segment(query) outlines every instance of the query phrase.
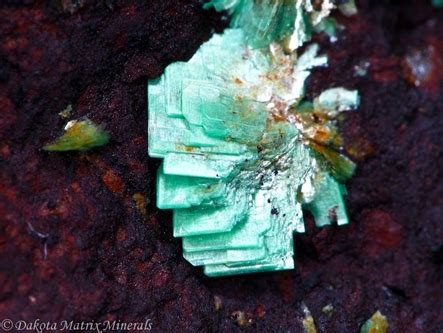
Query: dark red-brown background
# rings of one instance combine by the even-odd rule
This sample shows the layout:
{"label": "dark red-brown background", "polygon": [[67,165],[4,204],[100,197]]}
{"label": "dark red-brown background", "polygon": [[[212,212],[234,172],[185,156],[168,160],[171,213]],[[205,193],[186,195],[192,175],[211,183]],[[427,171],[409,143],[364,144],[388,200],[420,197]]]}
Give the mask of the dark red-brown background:
{"label": "dark red-brown background", "polygon": [[[0,319],[58,321],[64,320],[87,321],[120,320],[125,322],[151,320],[155,332],[302,332],[303,303],[311,310],[319,332],[358,332],[360,325],[378,309],[388,317],[392,332],[443,332],[442,272],[443,248],[441,159],[443,96],[442,74],[443,40],[443,11],[432,8],[429,1],[359,1],[360,14],[353,18],[337,17],[346,28],[333,45],[324,37],[317,38],[330,58],[330,67],[315,71],[309,81],[308,90],[311,97],[325,88],[339,85],[359,89],[362,99],[361,108],[348,116],[343,125],[348,149],[358,153],[359,165],[356,175],[348,184],[347,202],[352,224],[343,228],[310,229],[305,235],[297,235],[295,245],[297,269],[293,271],[215,279],[209,279],[182,258],[180,240],[172,237],[170,212],[159,212],[155,206],[155,175],[159,161],[147,158],[146,80],[159,76],[169,63],[190,58],[200,44],[227,23],[215,13],[203,11],[196,0],[78,1],[2,0],[0,9]],[[40,147],[60,135],[66,120],[57,114],[71,104],[73,109],[72,119],[86,116],[98,123],[104,123],[113,137],[107,146],[85,153],[46,153]],[[412,84],[404,56],[433,47],[433,56],[427,61],[435,68],[418,88]],[[370,63],[367,77],[355,77],[353,66]],[[329,303],[334,307],[330,317],[321,309]],[[245,312],[246,322],[242,322],[237,311]],[[214,304],[214,297],[222,304],[218,311]]]}

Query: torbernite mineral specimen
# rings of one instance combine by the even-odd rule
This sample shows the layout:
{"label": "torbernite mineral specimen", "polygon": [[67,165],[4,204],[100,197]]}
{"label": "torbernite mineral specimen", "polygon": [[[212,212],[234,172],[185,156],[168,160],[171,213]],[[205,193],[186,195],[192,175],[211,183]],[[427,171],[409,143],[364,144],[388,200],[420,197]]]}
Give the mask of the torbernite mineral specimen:
{"label": "torbernite mineral specimen", "polygon": [[308,0],[272,1],[214,0],[209,4],[220,10],[228,10],[233,16],[233,27],[213,36],[188,62],[179,62],[168,65],[162,78],[148,82],[149,134],[149,153],[151,157],[162,158],[163,162],[158,172],[157,191],[157,206],[162,209],[173,209],[173,228],[175,237],[183,237],[184,257],[195,266],[204,266],[205,275],[216,276],[293,268],[293,232],[304,232],[302,206],[311,211],[317,226],[348,224],[343,196],[347,193],[342,182],[352,175],[355,165],[339,151],[342,142],[336,126],[336,117],[340,112],[356,109],[359,103],[359,93],[339,87],[328,89],[311,101],[305,99],[305,82],[313,68],[327,65],[327,56],[318,55],[319,47],[315,44],[308,45],[302,55],[297,52],[298,47],[309,40],[311,28],[322,21],[334,6],[331,1],[324,1],[317,12]]}

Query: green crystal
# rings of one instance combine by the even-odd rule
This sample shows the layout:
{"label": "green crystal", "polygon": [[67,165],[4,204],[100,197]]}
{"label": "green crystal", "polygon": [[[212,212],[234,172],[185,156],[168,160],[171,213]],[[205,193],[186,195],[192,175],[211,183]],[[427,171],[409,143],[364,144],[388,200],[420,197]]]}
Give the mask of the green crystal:
{"label": "green crystal", "polygon": [[[221,35],[215,34],[187,63],[179,62],[169,65],[161,78],[148,82],[148,102],[149,112],[148,139],[150,156],[164,159],[157,177],[157,206],[162,209],[173,209],[173,231],[175,237],[183,237],[184,256],[192,265],[203,266],[206,276],[218,276],[293,268],[293,232],[304,232],[302,206],[311,211],[318,226],[348,223],[343,197],[346,193],[344,186],[331,175],[331,170],[309,143],[309,128],[298,122],[298,116],[308,117],[315,110],[333,118],[340,112],[357,108],[359,101],[358,93],[340,88],[329,89],[310,102],[304,100],[304,83],[313,68],[327,65],[327,57],[318,55],[318,45],[309,45],[303,54],[286,53],[280,45],[274,44],[268,49],[249,48],[250,36],[241,29],[228,29]],[[217,9],[236,9],[243,1],[212,1]],[[343,173],[352,173],[354,165],[341,161],[340,167],[344,168]],[[341,159],[347,158],[337,153]]]}
{"label": "green crystal", "polygon": [[43,149],[47,151],[55,151],[59,152],[64,151],[85,151],[93,148],[102,146],[107,144],[111,136],[99,125],[97,125],[90,120],[86,118],[81,120],[72,120],[67,123],[64,129],[65,131],[63,135],[58,138],[52,143],[44,146]]}
{"label": "green crystal", "polygon": [[378,310],[373,314],[371,318],[367,320],[361,328],[359,333],[385,333],[388,331],[389,325],[387,318]]}
{"label": "green crystal", "polygon": [[322,0],[320,4],[320,8],[316,10],[310,0],[209,0],[204,7],[208,8],[213,7],[218,11],[227,11],[232,15],[231,26],[235,28],[240,28],[245,31],[247,44],[257,48],[267,47],[272,42],[286,40],[288,46],[291,50],[295,50],[307,41],[311,39],[312,31],[320,25],[323,19],[329,15],[331,10],[335,7],[333,0]]}
{"label": "green crystal", "polygon": [[443,7],[443,0],[432,0],[432,4],[434,7],[441,8]]}

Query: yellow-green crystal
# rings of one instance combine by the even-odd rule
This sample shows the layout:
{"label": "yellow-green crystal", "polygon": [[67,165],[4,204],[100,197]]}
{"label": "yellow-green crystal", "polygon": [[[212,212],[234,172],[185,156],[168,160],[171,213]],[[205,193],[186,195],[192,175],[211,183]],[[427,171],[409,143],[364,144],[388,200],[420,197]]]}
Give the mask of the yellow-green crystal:
{"label": "yellow-green crystal", "polygon": [[387,319],[380,311],[376,311],[371,318],[367,320],[361,328],[360,333],[386,333],[389,327],[389,324]]}
{"label": "yellow-green crystal", "polygon": [[[157,177],[157,206],[163,209],[173,209],[173,231],[175,237],[183,237],[184,257],[193,265],[204,266],[205,275],[216,276],[293,268],[293,231],[304,232],[302,206],[311,211],[318,226],[348,223],[343,197],[345,190],[344,186],[331,176],[326,163],[322,163],[306,138],[307,129],[297,122],[298,109],[304,97],[304,83],[312,68],[327,65],[326,56],[318,56],[318,45],[310,45],[302,55],[284,53],[281,44],[272,44],[268,49],[257,49],[247,46],[251,38],[241,29],[228,29],[221,35],[215,34],[187,63],[179,62],[169,65],[160,79],[148,81],[149,128],[148,135],[150,156],[164,159]],[[341,111],[355,109],[359,101],[357,92],[337,88],[323,93],[314,100],[312,105],[333,117]]]}
{"label": "yellow-green crystal", "polygon": [[52,143],[44,146],[43,149],[47,151],[85,151],[95,147],[103,146],[108,143],[110,136],[100,125],[97,125],[88,119],[83,119],[81,120],[74,120],[67,123],[64,134],[57,139]]}

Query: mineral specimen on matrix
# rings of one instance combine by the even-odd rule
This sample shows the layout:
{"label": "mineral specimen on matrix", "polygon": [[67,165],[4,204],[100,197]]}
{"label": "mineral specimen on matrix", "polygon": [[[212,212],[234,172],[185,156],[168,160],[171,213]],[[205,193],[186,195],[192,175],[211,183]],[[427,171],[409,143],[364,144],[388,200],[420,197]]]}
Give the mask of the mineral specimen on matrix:
{"label": "mineral specimen on matrix", "polygon": [[[148,137],[150,156],[163,159],[157,178],[157,206],[162,209],[173,209],[173,236],[183,238],[183,255],[192,265],[203,266],[206,276],[217,276],[293,268],[293,232],[304,232],[302,206],[311,211],[317,226],[348,224],[348,219],[344,202],[345,188],[342,182],[352,175],[355,165],[340,152],[341,141],[335,119],[340,112],[356,109],[359,103],[358,92],[335,87],[325,91],[311,101],[305,99],[305,82],[313,68],[327,65],[327,56],[317,54],[319,47],[315,44],[308,45],[302,54],[287,48],[284,42],[276,42],[286,29],[274,26],[293,26],[294,16],[285,23],[285,10],[280,18],[277,13],[252,24],[258,27],[267,26],[260,38],[251,38],[250,30],[244,26],[227,30],[222,34],[217,34],[204,44],[188,62],[179,62],[169,65],[161,78],[148,82],[148,104],[149,114]],[[230,1],[231,9],[246,3],[241,1]],[[263,4],[263,14],[269,9]],[[212,1],[214,6],[223,2]]]}

